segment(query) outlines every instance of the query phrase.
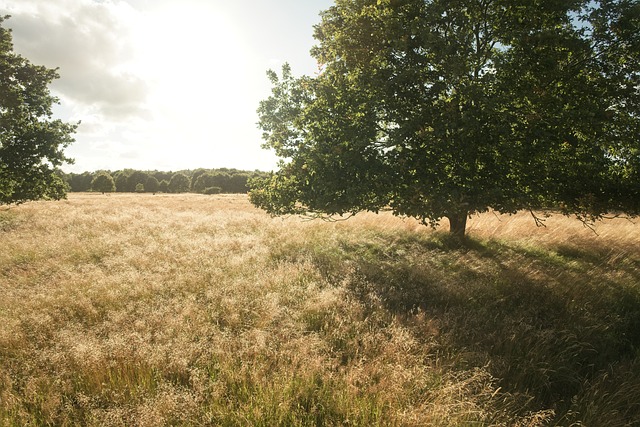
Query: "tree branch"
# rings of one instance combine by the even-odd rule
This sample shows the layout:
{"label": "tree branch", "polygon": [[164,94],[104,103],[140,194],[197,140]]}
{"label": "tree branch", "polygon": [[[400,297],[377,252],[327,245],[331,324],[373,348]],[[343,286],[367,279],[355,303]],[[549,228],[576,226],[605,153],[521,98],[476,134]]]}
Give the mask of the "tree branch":
{"label": "tree branch", "polygon": [[529,210],[530,213],[534,219],[535,223],[537,227],[545,227],[546,229],[546,224],[543,222],[547,221],[545,217],[544,219],[537,216],[533,211],[534,210]]}

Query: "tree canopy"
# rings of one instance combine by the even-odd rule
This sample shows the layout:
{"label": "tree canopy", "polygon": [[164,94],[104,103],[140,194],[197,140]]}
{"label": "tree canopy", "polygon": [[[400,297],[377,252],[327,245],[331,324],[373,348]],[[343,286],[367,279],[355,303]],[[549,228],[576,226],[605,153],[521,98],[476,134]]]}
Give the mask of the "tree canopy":
{"label": "tree canopy", "polygon": [[189,177],[182,173],[175,173],[171,178],[168,184],[168,191],[172,193],[184,193],[189,191],[191,182]]}
{"label": "tree canopy", "polygon": [[255,180],[250,195],[253,203],[273,214],[337,215],[390,208],[396,214],[414,217],[431,226],[448,217],[452,232],[463,237],[468,215],[492,209],[505,213],[552,208],[592,221],[612,211],[635,215],[640,213],[640,3],[630,0],[337,0],[314,29],[318,44],[311,52],[322,67],[318,75],[295,78],[286,64],[280,76],[269,70],[273,95],[261,102],[258,112],[266,146],[282,158],[279,171],[262,180]]}
{"label": "tree canopy", "polygon": [[155,193],[160,190],[159,189],[160,184],[157,178],[156,177],[151,175],[147,179],[145,184],[144,185],[145,191]]}
{"label": "tree canopy", "polygon": [[[177,173],[186,176],[191,185],[190,189],[180,186],[180,192],[212,193],[209,189],[215,189],[217,193],[247,193],[249,189],[247,184],[250,179],[269,175],[260,171],[248,171],[228,168],[210,169],[199,168],[195,170],[183,170],[178,172],[151,170],[142,170],[128,169],[112,171],[106,171],[102,170],[93,172],[73,173],[73,172],[62,174],[62,178],[66,181],[72,192],[79,192],[95,190],[92,186],[93,180],[99,175],[105,173],[112,177],[118,192],[136,192],[137,184],[142,184],[146,192],[168,192],[170,179]],[[184,181],[181,177],[177,179]]]}
{"label": "tree canopy", "polygon": [[114,181],[112,177],[109,173],[105,172],[101,172],[92,180],[91,184],[91,188],[95,191],[104,193],[109,192],[113,192],[117,189]]}
{"label": "tree canopy", "polygon": [[34,65],[13,51],[11,31],[1,26],[8,17],[0,17],[0,204],[18,203],[45,198],[59,199],[65,196],[66,186],[59,174],[58,166],[72,161],[64,155],[63,150],[74,141],[72,136],[77,126],[52,119],[52,105],[59,101],[49,93],[48,86],[58,75],[56,70]]}

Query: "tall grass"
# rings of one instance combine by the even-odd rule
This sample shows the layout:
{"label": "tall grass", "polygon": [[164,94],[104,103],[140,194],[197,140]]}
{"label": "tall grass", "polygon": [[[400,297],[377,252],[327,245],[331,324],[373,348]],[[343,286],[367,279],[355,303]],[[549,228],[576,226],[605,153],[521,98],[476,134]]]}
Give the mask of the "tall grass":
{"label": "tall grass", "polygon": [[465,246],[450,244],[446,233],[425,228],[411,220],[367,213],[337,224],[272,218],[255,209],[241,196],[72,194],[67,201],[27,203],[0,214],[0,425],[125,426],[213,425],[234,426],[404,425],[640,426],[640,226],[620,218],[596,225],[597,234],[568,218],[551,217],[546,228],[536,228],[531,217],[483,215],[469,221],[470,239]]}

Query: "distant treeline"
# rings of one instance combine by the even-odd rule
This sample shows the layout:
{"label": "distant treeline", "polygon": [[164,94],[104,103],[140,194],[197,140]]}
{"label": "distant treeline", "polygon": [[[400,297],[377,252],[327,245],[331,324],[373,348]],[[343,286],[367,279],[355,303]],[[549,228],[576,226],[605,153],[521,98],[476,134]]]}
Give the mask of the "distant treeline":
{"label": "distant treeline", "polygon": [[64,174],[64,179],[72,192],[85,192],[89,191],[106,192],[152,192],[179,193],[192,192],[206,194],[229,193],[246,193],[248,189],[248,180],[252,178],[266,175],[266,172],[221,168],[223,169],[206,169],[184,170],[176,172],[154,171],[144,171],[128,169],[114,171],[102,170],[93,172],[75,173]]}

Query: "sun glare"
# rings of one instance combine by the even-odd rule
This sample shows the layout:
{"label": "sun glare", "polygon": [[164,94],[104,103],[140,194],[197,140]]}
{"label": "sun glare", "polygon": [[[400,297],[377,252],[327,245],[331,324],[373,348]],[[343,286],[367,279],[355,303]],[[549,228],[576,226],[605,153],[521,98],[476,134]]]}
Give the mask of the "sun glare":
{"label": "sun glare", "polygon": [[172,96],[166,101],[187,101],[181,105],[181,109],[202,105],[207,95],[217,94],[216,98],[232,93],[227,80],[234,79],[238,71],[234,65],[244,60],[244,53],[241,43],[233,43],[237,38],[236,31],[223,14],[210,7],[202,6],[187,7],[181,5],[162,9],[146,17],[147,21],[139,34],[140,66],[146,76],[150,77],[157,86],[156,89]]}
{"label": "sun glare", "polygon": [[216,133],[221,131],[240,116],[238,110],[246,107],[246,74],[248,53],[237,31],[221,10],[199,3],[182,3],[163,7],[148,13],[136,34],[138,55],[134,66],[145,79],[151,90],[148,107],[159,124],[159,137],[174,141],[178,137],[192,144],[202,144],[210,142],[212,126],[216,126]]}

